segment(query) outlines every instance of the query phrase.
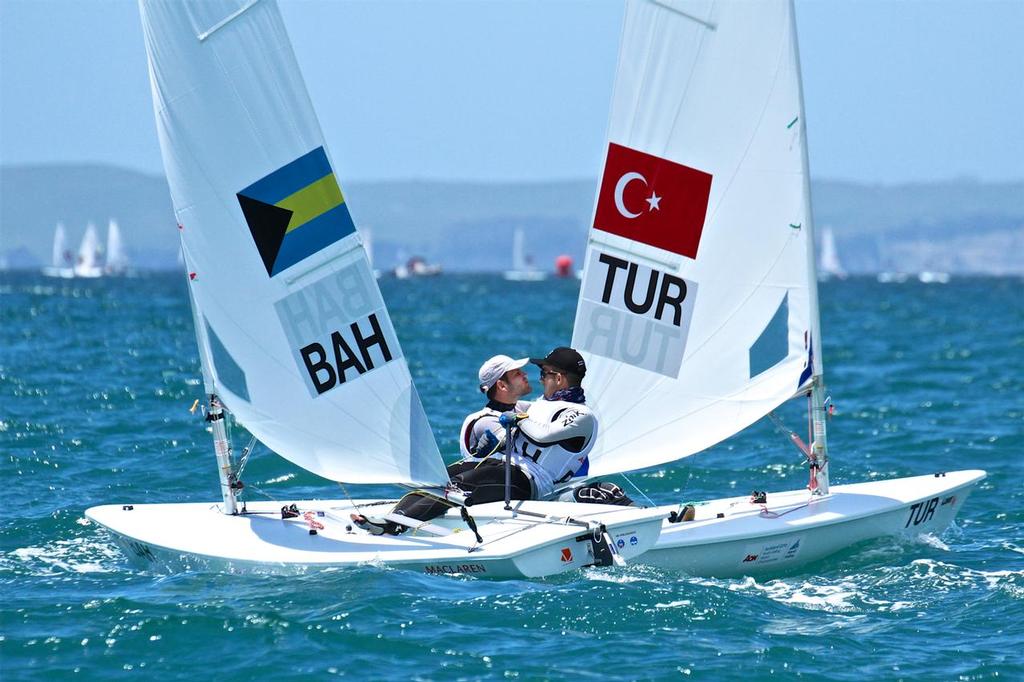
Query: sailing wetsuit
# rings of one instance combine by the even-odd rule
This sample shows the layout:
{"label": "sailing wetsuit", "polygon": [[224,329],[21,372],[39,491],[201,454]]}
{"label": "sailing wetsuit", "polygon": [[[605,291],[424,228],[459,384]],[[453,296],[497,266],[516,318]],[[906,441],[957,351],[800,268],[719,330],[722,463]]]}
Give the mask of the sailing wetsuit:
{"label": "sailing wetsuit", "polygon": [[492,453],[488,452],[479,453],[478,449],[487,432],[492,434],[500,446],[498,450],[503,451],[503,447],[505,435],[505,427],[500,425],[499,418],[502,413],[511,411],[520,412],[526,412],[532,404],[528,401],[519,401],[514,405],[491,400],[484,408],[467,416],[463,423],[460,434],[460,451],[464,459],[475,459]]}
{"label": "sailing wetsuit", "polygon": [[527,418],[521,421],[513,442],[512,462],[523,469],[531,480],[535,499],[550,499],[558,491],[567,487],[574,478],[585,476],[589,469],[588,454],[592,448],[597,434],[598,422],[596,415],[584,404],[557,400],[541,400],[532,404],[527,413]]}

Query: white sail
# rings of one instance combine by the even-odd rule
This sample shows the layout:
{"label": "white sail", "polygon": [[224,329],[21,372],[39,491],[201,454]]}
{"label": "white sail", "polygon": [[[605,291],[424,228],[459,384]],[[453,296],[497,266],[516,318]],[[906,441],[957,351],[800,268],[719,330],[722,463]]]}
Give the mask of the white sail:
{"label": "white sail", "polygon": [[102,275],[102,270],[99,264],[101,255],[100,243],[95,226],[90,222],[87,227],[78,251],[77,261],[74,267],[74,275],[77,277],[94,278]]}
{"label": "white sail", "polygon": [[504,279],[512,281],[539,281],[546,278],[546,272],[537,269],[533,264],[532,260],[526,253],[525,234],[522,228],[516,228],[513,233],[512,262],[512,269],[504,272]]}
{"label": "white sail", "polygon": [[180,229],[203,360],[210,387],[243,425],[271,449],[312,472],[337,481],[435,484],[447,481],[445,469],[390,320],[348,210],[276,4],[271,1],[142,1],[141,8],[155,112],[165,168]]}
{"label": "white sail", "polygon": [[819,278],[824,279],[833,278],[844,279],[847,274],[840,261],[834,235],[831,227],[827,226],[822,229],[821,236],[820,256],[818,270]]}
{"label": "white sail", "polygon": [[52,252],[51,266],[56,269],[68,266],[65,228],[62,222],[58,222],[55,229]]}
{"label": "white sail", "polygon": [[71,253],[67,250],[66,235],[63,223],[58,222],[55,228],[52,250],[51,260],[51,264],[42,268],[42,274],[49,277],[73,278],[75,275]]}
{"label": "white sail", "polygon": [[108,224],[107,246],[106,253],[105,270],[108,274],[115,273],[122,273],[128,268],[129,264],[128,258],[117,220],[111,219]]}
{"label": "white sail", "polygon": [[525,254],[524,234],[521,228],[517,228],[514,232],[513,237],[513,270],[522,271],[527,269],[527,260]]}
{"label": "white sail", "polygon": [[655,465],[696,453],[743,429],[810,384],[812,375],[819,372],[816,292],[803,108],[792,6],[784,0],[749,3],[723,3],[695,0],[628,1],[610,117],[608,153],[596,204],[572,342],[587,358],[587,399],[603,420],[588,472],[591,476]]}

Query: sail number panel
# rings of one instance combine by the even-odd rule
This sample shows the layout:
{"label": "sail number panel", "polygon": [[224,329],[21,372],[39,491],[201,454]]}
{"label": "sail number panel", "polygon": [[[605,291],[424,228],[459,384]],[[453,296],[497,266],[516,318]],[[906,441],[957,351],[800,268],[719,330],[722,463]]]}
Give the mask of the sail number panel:
{"label": "sail number panel", "polygon": [[658,269],[611,255],[594,248],[589,252],[573,343],[580,349],[670,377],[678,377],[687,341],[697,288],[697,283]]}
{"label": "sail number panel", "polygon": [[360,258],[290,294],[274,304],[300,374],[311,396],[315,397],[401,357],[402,353],[382,298],[365,259]]}

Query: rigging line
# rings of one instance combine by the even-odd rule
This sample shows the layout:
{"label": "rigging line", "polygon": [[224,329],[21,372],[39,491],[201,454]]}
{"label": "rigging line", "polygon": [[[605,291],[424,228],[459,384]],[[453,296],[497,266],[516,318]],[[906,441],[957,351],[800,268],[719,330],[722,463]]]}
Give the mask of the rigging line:
{"label": "rigging line", "polygon": [[247,484],[246,489],[251,489],[255,491],[266,498],[276,503],[276,502],[281,501],[254,484]]}
{"label": "rigging line", "polygon": [[656,507],[657,505],[645,492],[630,479],[624,472],[621,476],[636,490],[636,492],[640,495],[652,506]]}
{"label": "rigging line", "polygon": [[249,442],[243,450],[243,454],[241,460],[236,468],[235,475],[237,479],[240,479],[249,458],[257,441],[256,436],[252,436]]}

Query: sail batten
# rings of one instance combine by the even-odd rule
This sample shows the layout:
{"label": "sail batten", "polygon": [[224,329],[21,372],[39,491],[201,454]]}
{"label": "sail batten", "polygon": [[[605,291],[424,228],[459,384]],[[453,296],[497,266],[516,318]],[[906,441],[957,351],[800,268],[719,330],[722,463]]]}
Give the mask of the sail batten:
{"label": "sail batten", "polygon": [[206,382],[240,423],[269,448],[307,470],[333,480],[358,483],[442,484],[448,477],[410,376],[401,346],[372,273],[277,8],[272,0],[141,1],[141,6],[158,134],[190,276],[189,283]]}
{"label": "sail batten", "polygon": [[603,422],[591,459],[590,476],[640,468],[678,459],[709,447],[761,418],[801,389],[813,346],[818,355],[811,287],[815,281],[806,256],[810,235],[803,114],[790,5],[784,0],[753,3],[715,3],[702,0],[630,0],[627,7],[608,130],[608,150],[595,207],[572,343],[587,357],[588,398]]}

